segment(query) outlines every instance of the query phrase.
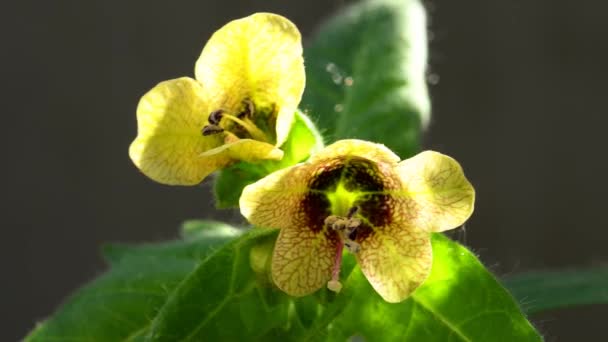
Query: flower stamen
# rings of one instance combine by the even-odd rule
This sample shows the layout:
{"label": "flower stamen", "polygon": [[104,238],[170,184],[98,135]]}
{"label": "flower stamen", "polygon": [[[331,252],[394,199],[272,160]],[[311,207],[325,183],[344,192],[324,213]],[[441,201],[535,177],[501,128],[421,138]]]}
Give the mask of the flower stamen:
{"label": "flower stamen", "polygon": [[269,141],[264,132],[252,123],[249,119],[245,118],[242,120],[235,116],[228,114],[223,113],[223,117],[236,123],[242,127],[250,134],[253,139],[264,142],[268,142]]}
{"label": "flower stamen", "polygon": [[239,113],[237,117],[241,119],[246,118],[251,118],[255,111],[254,103],[250,100],[248,99],[246,99],[242,102],[246,105],[245,110]]}
{"label": "flower stamen", "polygon": [[357,230],[362,223],[361,219],[353,217],[357,212],[359,208],[356,206],[352,206],[349,210],[346,217],[343,217],[335,215],[331,215],[326,218],[324,222],[326,226],[337,232],[342,242],[350,252],[354,254],[358,253],[360,249],[360,245],[354,240],[357,234]]}
{"label": "flower stamen", "polygon": [[224,130],[223,128],[219,126],[221,120],[223,116],[224,111],[220,109],[219,109],[210,113],[209,117],[208,118],[209,125],[204,126],[202,130],[202,134],[205,136],[216,134],[223,132]]}
{"label": "flower stamen", "polygon": [[233,122],[245,129],[253,139],[264,142],[270,142],[264,132],[251,122],[249,118],[253,115],[254,107],[253,103],[249,100],[245,100],[246,108],[236,116],[226,112],[224,110],[220,109],[211,112],[208,118],[209,125],[204,126],[201,133],[206,136],[223,132],[225,129],[219,125],[223,118]]}

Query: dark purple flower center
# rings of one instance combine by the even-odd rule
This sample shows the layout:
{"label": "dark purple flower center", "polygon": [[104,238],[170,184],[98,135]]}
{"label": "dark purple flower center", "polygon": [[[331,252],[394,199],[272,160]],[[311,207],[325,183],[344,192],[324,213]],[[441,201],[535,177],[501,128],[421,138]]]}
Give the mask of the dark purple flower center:
{"label": "dark purple flower center", "polygon": [[[349,209],[354,207],[358,208],[356,217],[363,219],[361,226],[351,233],[353,240],[361,241],[373,231],[371,227],[380,228],[391,223],[393,206],[391,204],[393,199],[387,192],[396,188],[390,168],[365,158],[349,156],[330,159],[322,162],[309,181],[309,190],[302,202],[302,207],[308,221],[306,226],[315,231],[323,229],[325,219],[331,215],[346,216]],[[327,231],[333,238],[333,232]]]}

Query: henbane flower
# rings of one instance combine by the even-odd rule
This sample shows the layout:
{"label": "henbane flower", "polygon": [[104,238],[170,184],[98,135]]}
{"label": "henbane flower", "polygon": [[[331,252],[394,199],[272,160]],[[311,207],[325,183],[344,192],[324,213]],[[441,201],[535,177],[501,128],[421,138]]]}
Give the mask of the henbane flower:
{"label": "henbane flower", "polygon": [[271,268],[272,278],[279,288],[292,296],[305,296],[326,285],[331,290],[340,291],[339,273],[344,247],[355,255],[362,271],[375,290],[388,302],[399,302],[407,298],[429,275],[432,262],[430,233],[456,228],[464,223],[473,211],[475,193],[473,188],[464,175],[461,167],[455,160],[438,152],[426,151],[403,161],[385,146],[359,140],[341,140],[327,147],[306,162],[273,173],[245,188],[240,199],[241,213],[255,226],[281,228],[274,250]]}
{"label": "henbane flower", "polygon": [[131,145],[129,151],[131,159],[144,174],[161,183],[176,185],[193,185],[199,183],[210,173],[235,161],[253,162],[267,159],[280,160],[284,153],[278,148],[286,139],[304,88],[305,78],[300,34],[295,25],[282,16],[268,13],[259,13],[230,22],[212,35],[194,66],[196,79],[185,77],[161,82],[141,98],[137,109],[138,135]]}

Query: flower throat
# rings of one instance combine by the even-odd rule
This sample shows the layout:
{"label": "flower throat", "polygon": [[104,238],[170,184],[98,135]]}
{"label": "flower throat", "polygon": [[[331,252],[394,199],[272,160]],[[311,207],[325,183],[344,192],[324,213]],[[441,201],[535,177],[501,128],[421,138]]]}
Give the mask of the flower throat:
{"label": "flower throat", "polygon": [[239,138],[243,138],[250,137],[257,141],[270,142],[270,141],[264,132],[258,128],[252,120],[252,118],[255,112],[255,107],[252,101],[248,100],[244,100],[244,110],[235,115],[222,109],[215,110],[210,113],[208,117],[208,123],[210,124],[204,126],[201,131],[204,136],[207,136],[217,134],[224,132],[231,134]]}

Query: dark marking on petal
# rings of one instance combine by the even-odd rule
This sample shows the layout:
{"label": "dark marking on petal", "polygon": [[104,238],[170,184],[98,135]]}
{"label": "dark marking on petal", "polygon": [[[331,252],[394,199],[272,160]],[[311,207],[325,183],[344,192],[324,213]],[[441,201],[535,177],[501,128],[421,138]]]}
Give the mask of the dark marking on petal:
{"label": "dark marking on petal", "polygon": [[305,226],[309,227],[316,232],[322,230],[325,224],[324,223],[326,217],[330,215],[330,203],[326,195],[322,193],[314,192],[308,192],[304,197],[302,204],[302,208],[308,221],[305,224]]}
{"label": "dark marking on petal", "polygon": [[343,165],[339,164],[334,164],[325,166],[311,179],[309,188],[313,190],[331,192],[335,190],[341,178],[343,169]]}
{"label": "dark marking on petal", "polygon": [[362,158],[351,158],[345,166],[343,179],[344,179],[346,189],[352,191],[383,191],[385,188],[381,174],[375,162]]}
{"label": "dark marking on petal", "polygon": [[393,200],[389,194],[367,194],[361,196],[357,202],[357,204],[360,208],[360,215],[366,218],[373,227],[381,227],[389,225],[392,221],[392,205],[391,203]]}
{"label": "dark marking on petal", "polygon": [[370,235],[373,233],[373,229],[367,224],[366,223],[362,223],[358,228],[349,235],[349,239],[356,241],[359,243],[364,240]]}

